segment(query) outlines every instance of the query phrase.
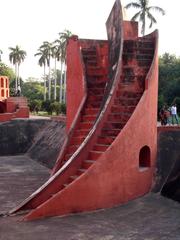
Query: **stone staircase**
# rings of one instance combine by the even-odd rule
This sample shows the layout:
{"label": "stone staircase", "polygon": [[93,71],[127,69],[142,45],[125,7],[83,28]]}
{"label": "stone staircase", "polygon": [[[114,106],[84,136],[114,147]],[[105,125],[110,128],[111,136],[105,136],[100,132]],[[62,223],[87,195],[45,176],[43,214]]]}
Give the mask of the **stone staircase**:
{"label": "stone staircase", "polygon": [[100,110],[101,104],[103,99],[105,87],[108,80],[108,70],[101,67],[98,61],[98,54],[97,50],[95,46],[87,48],[82,48],[81,53],[82,51],[82,57],[84,61],[86,75],[87,83],[87,98],[84,106],[81,112],[80,121],[76,125],[73,132],[69,143],[64,152],[64,155],[59,164],[58,167],[56,165],[56,171],[68,160],[79,147],[86,137],[92,128]]}

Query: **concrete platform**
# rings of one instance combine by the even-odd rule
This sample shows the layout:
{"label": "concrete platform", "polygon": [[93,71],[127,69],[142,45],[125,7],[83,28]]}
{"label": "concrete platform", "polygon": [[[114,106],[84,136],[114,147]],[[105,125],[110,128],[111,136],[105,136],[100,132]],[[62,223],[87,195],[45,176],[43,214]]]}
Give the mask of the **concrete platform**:
{"label": "concrete platform", "polygon": [[[21,216],[5,217],[0,217],[0,240],[58,240],[176,240],[180,239],[180,204],[157,194],[152,193],[128,203],[128,204],[110,209],[98,211],[93,213],[79,214],[66,217],[59,217],[51,218],[29,222],[21,222],[20,220]],[[8,211],[27,196],[49,177],[48,169],[31,160],[27,157],[22,155],[23,156],[5,157],[0,157],[0,212]]]}

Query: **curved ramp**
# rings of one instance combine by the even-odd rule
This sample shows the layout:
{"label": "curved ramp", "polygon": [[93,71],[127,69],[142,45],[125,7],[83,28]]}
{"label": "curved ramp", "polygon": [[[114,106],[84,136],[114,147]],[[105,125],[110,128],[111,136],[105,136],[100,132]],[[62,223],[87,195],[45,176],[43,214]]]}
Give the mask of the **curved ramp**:
{"label": "curved ramp", "polygon": [[[92,128],[87,135],[80,143],[77,149],[64,161],[66,150],[73,142],[68,141],[57,161],[53,176],[40,188],[21,204],[9,213],[15,213],[19,211],[27,210],[31,211],[23,219],[30,220],[47,216],[61,215],[110,207],[123,203],[143,195],[149,191],[151,187],[154,170],[156,151],[156,128],[158,63],[157,50],[157,32],[142,38],[138,37],[131,22],[123,22],[120,2],[117,0],[114,5],[107,22],[107,26],[109,49],[109,77],[100,106],[99,111],[93,124]],[[76,116],[76,120],[78,123],[79,115],[84,116],[83,105]],[[98,75],[103,69],[93,69],[93,74]],[[90,72],[86,70],[86,78]],[[73,123],[74,130],[76,123]]]}

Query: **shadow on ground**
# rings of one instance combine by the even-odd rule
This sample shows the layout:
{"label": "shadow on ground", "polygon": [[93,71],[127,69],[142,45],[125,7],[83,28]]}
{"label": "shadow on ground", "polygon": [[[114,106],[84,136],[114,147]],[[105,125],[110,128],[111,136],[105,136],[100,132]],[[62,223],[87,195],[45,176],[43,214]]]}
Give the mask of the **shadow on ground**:
{"label": "shadow on ground", "polygon": [[[158,194],[152,193],[130,202],[124,205],[110,209],[89,213],[79,214],[66,217],[60,217],[48,218],[31,222],[20,222],[21,216],[0,217],[0,240],[50,240],[48,239],[57,240],[176,240],[180,239],[180,210],[179,203],[163,197]],[[0,157],[0,212],[8,211],[9,210],[39,187],[49,176],[49,169],[33,161],[28,157],[24,155],[16,156]]]}

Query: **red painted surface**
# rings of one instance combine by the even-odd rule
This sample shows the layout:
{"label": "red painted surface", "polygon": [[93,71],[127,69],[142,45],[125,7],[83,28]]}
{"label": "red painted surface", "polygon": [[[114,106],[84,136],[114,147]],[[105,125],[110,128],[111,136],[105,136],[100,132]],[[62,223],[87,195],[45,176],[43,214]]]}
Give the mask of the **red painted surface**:
{"label": "red painted surface", "polygon": [[9,97],[9,80],[7,76],[0,76],[0,101],[1,101]]}
{"label": "red painted surface", "polygon": [[4,108],[4,112],[0,115],[0,122],[4,121],[8,121],[14,118],[28,118],[29,116],[29,109],[27,103],[27,99],[24,97],[8,97],[8,98],[2,101],[1,104]]}
{"label": "red painted surface", "polygon": [[124,29],[124,40],[129,39],[136,39],[138,36],[138,22],[132,21],[123,21]]}
{"label": "red painted surface", "polygon": [[[143,195],[150,191],[155,170],[155,163],[157,147],[157,101],[158,79],[158,67],[157,40],[158,36],[156,32],[142,39],[134,38],[136,34],[136,30],[133,24],[127,22],[120,25],[127,29],[122,29],[118,32],[121,37],[122,44],[118,47],[120,52],[118,56],[113,51],[112,60],[117,59],[116,67],[114,63],[110,65],[116,69],[113,81],[109,81],[106,85],[110,88],[104,92],[109,94],[102,103],[101,111],[92,128],[85,139],[74,153],[56,173],[40,188],[32,195],[16,208],[10,212],[13,213],[22,210],[31,209],[30,213],[24,217],[25,221],[40,218],[47,216],[62,215],[111,207],[128,201]],[[117,22],[115,17],[118,12],[116,7],[120,7],[118,0],[117,0],[109,19],[114,22],[112,26],[116,27]],[[117,42],[117,37],[113,35],[110,50],[115,49]],[[143,163],[140,167],[140,157],[149,159],[143,159]],[[148,151],[140,155],[142,148]],[[99,75],[99,69],[96,69],[95,75]],[[109,28],[109,34],[114,33]],[[147,167],[143,165],[147,163]]]}
{"label": "red painted surface", "polygon": [[[81,58],[84,62],[82,66],[83,66],[83,71],[86,76],[82,75],[83,79],[82,80],[86,86],[86,90],[85,95],[80,103],[80,106],[77,105],[73,106],[76,113],[67,138],[65,142],[61,152],[52,171],[52,175],[59,170],[62,165],[73,155],[86,137],[92,128],[100,110],[100,103],[102,102],[103,96],[105,89],[106,83],[108,80],[108,69],[109,65],[108,58],[108,42],[100,40],[90,40],[80,39],[75,47],[76,49],[78,44],[81,51]],[[70,97],[70,102],[67,101],[67,109],[71,109],[72,102]],[[70,41],[67,51],[72,51],[73,46]],[[71,115],[67,115],[67,125],[71,120]],[[68,82],[72,83],[71,82],[71,78],[68,78]],[[71,61],[71,56],[67,56]],[[74,65],[69,68],[69,70],[74,67]],[[71,83],[68,88],[71,89]],[[74,40],[77,41],[77,38]],[[78,107],[77,109],[74,108]]]}
{"label": "red painted surface", "polygon": [[79,41],[77,36],[74,36],[69,39],[67,49],[66,55],[67,63],[67,88],[66,99],[68,104],[66,116],[66,126],[67,132],[68,132],[74,120],[82,101],[86,96],[86,88],[84,72],[80,51]]}

